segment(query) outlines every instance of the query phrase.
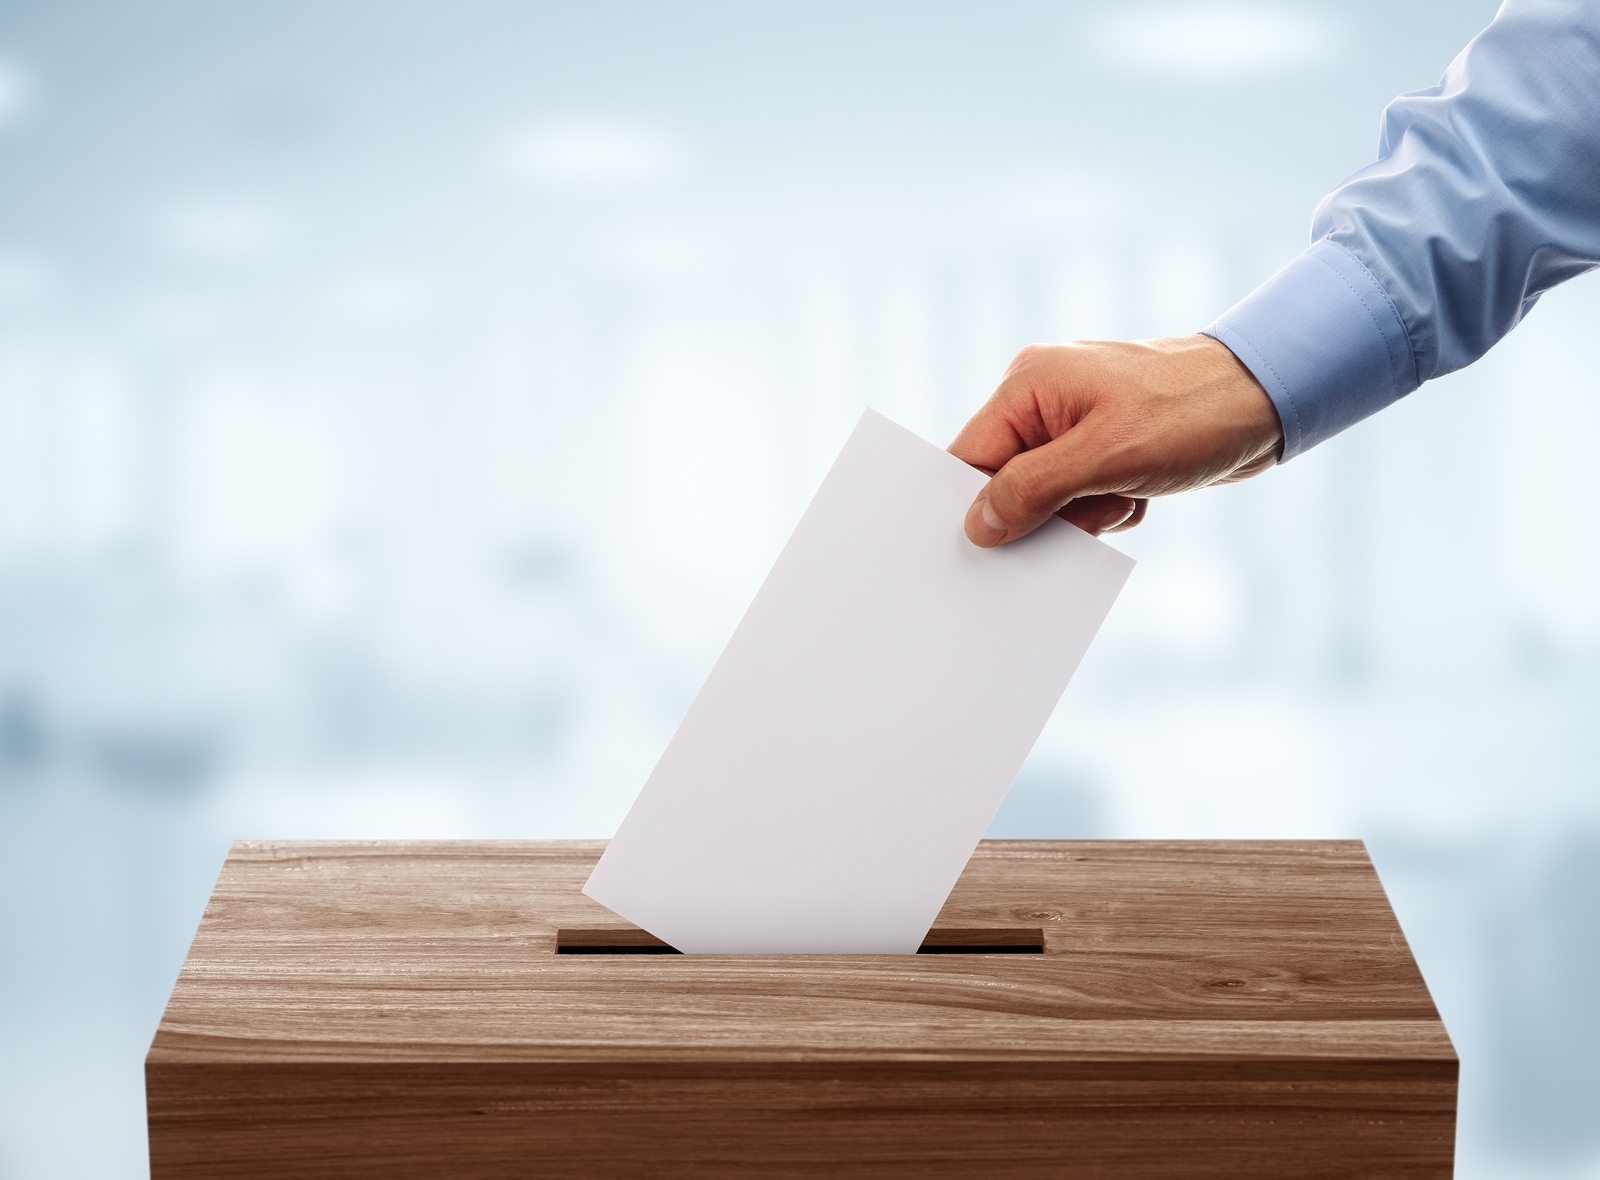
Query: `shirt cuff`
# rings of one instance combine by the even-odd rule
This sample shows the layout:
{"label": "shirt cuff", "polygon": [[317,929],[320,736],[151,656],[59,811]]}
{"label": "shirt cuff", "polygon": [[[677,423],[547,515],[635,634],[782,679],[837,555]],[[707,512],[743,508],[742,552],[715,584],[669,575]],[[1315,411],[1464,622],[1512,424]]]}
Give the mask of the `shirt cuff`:
{"label": "shirt cuff", "polygon": [[1288,460],[1412,392],[1417,386],[1410,336],[1391,298],[1367,266],[1344,246],[1322,238],[1203,331],[1227,346],[1263,386],[1277,409],[1284,433],[1283,460]]}

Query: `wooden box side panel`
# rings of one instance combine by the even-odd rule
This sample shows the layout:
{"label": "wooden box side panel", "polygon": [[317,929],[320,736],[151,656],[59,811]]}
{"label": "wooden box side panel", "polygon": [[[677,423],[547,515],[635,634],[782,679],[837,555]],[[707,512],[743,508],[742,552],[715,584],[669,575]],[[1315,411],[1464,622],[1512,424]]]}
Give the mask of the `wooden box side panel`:
{"label": "wooden box side panel", "polygon": [[1388,1180],[1448,1180],[1452,1172],[1455,1102],[1454,1066],[1431,1065],[1393,1070],[1354,1068],[1260,1080],[1214,1068],[1143,1077],[1139,1071],[1019,1076],[1014,1070],[788,1071],[707,1076],[693,1072],[629,1077],[577,1071],[561,1075],[503,1067],[153,1066],[148,1071],[152,1180],[227,1180],[292,1175],[308,1180],[455,1176],[467,1180],[605,1180],[612,1177],[772,1178],[867,1178],[1072,1177],[1076,1180]]}

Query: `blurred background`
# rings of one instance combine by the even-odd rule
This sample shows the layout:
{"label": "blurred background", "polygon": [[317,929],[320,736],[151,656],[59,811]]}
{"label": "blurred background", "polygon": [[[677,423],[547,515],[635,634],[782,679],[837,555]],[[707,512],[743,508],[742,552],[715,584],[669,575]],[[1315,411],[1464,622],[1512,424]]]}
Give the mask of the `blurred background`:
{"label": "blurred background", "polygon": [[[11,0],[0,8],[0,1177],[144,1177],[141,1060],[231,837],[567,837],[611,834],[862,408],[870,405],[944,445],[1028,341],[1193,332],[1301,249],[1316,199],[1374,155],[1379,110],[1397,92],[1428,86],[1495,10],[1492,0],[1126,4],[606,4]],[[1258,481],[1154,504],[1147,524],[1115,542],[1141,563],[991,830],[994,835],[1366,838],[1462,1058],[1460,1177],[1600,1178],[1600,734],[1600,469],[1590,452],[1600,428],[1600,279],[1559,289],[1489,358]]]}

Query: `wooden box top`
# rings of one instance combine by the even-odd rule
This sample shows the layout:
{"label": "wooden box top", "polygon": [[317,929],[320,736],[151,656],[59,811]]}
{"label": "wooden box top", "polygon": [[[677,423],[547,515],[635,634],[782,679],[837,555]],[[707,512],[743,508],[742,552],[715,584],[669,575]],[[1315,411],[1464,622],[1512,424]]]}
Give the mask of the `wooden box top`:
{"label": "wooden box top", "polygon": [[150,1065],[401,1061],[709,1065],[759,1061],[1120,1063],[1287,1059],[1331,1068],[1378,1061],[1454,1071],[1454,1051],[1365,850],[1357,841],[983,841],[942,910],[932,941],[1039,940],[1044,953],[956,953],[889,956],[706,956],[558,952],[558,934],[574,948],[638,940],[638,933],[579,891],[605,844],[599,841],[485,842],[236,842],[225,863],[149,1053]]}

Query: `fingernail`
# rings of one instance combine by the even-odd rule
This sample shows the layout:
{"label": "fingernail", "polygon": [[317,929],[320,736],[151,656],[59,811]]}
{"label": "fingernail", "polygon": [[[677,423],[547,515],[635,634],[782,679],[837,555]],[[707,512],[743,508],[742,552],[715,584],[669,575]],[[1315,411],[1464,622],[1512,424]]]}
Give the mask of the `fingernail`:
{"label": "fingernail", "polygon": [[1008,531],[1007,526],[1000,519],[989,504],[987,498],[983,497],[974,502],[967,515],[965,525],[967,534],[974,543],[986,547],[993,546],[1003,540]]}
{"label": "fingernail", "polygon": [[986,497],[980,501],[981,507],[981,512],[984,523],[1003,536],[1007,530],[1007,525],[997,516]]}
{"label": "fingernail", "polygon": [[1103,514],[1096,531],[1105,532],[1125,522],[1132,515],[1133,507],[1119,503],[1112,506]]}

